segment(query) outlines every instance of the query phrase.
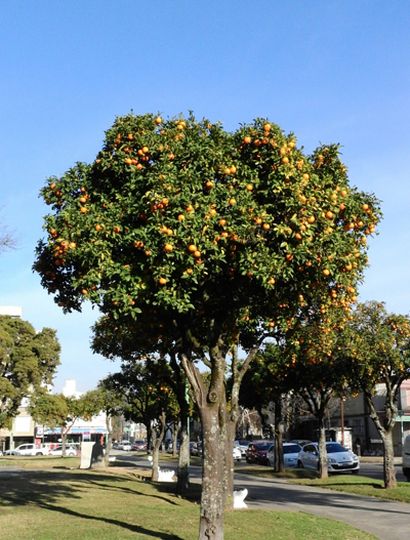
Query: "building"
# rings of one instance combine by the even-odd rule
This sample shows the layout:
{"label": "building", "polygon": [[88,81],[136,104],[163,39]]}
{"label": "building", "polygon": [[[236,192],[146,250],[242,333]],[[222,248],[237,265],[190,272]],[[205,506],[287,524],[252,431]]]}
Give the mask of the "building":
{"label": "building", "polygon": [[16,317],[22,317],[22,308],[18,306],[0,306],[0,315],[6,315]]}
{"label": "building", "polygon": [[[370,417],[367,405],[363,393],[342,399],[337,398],[332,401],[330,405],[326,422],[329,437],[336,437],[338,441],[344,438],[347,445],[351,441],[352,449],[357,450],[360,446],[360,452],[364,455],[383,455],[382,441],[373,421]],[[398,403],[398,413],[393,433],[394,452],[396,456],[400,456],[402,452],[402,446],[406,435],[410,435],[410,379],[402,382]],[[300,437],[317,441],[317,422],[310,414],[299,418],[296,434]],[[373,400],[378,411],[383,411],[386,390],[383,384],[376,385],[376,390]]]}

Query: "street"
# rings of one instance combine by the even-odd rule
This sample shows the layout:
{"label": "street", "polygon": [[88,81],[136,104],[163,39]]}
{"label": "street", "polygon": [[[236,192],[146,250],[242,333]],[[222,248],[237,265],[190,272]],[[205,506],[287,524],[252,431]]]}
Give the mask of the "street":
{"label": "street", "polygon": [[[383,480],[383,469],[382,458],[377,458],[377,462],[374,458],[368,458],[364,457],[361,461],[360,466],[360,475],[369,477],[374,479]],[[115,459],[122,460],[131,461],[140,466],[151,466],[146,456],[138,455],[134,453],[115,450],[110,454],[117,457]],[[397,482],[405,482],[406,480],[402,472],[401,458],[396,458],[396,462],[395,467]],[[243,460],[240,462],[235,464],[235,470],[250,466]],[[171,468],[176,466],[175,461],[167,461],[162,465],[166,468]],[[197,466],[191,466],[191,473],[195,476],[199,475],[198,471],[199,467]]]}

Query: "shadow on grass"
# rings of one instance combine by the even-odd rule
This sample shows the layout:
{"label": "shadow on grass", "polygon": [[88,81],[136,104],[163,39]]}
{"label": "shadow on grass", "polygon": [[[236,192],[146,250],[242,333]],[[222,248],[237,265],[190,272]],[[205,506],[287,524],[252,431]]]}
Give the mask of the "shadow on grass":
{"label": "shadow on grass", "polygon": [[183,493],[176,493],[176,483],[156,482],[150,482],[150,483],[157,491],[161,493],[165,493],[190,502],[196,503],[200,503],[201,493],[201,484],[191,483],[187,491]]}
{"label": "shadow on grass", "polygon": [[140,533],[155,538],[159,538],[163,540],[181,540],[181,536],[172,535],[167,533],[150,530],[140,526],[113,519],[102,517],[98,517],[94,515],[89,515],[72,510],[64,507],[47,504],[40,504],[41,508],[51,511],[55,511],[69,516],[93,521],[97,521],[120,527],[131,531],[135,533]]}
{"label": "shadow on grass", "polygon": [[82,472],[78,470],[65,472],[61,470],[43,471],[37,470],[3,471],[1,477],[0,506],[6,507],[28,505],[86,519],[104,522],[139,533],[166,540],[177,540],[181,537],[147,529],[138,525],[106,517],[84,514],[73,510],[61,504],[62,500],[77,500],[83,498],[83,493],[91,488],[113,492],[117,491],[128,494],[157,499],[172,505],[178,506],[178,502],[164,496],[153,493],[147,493],[129,487],[123,484],[134,480],[131,475],[112,474],[94,471]]}

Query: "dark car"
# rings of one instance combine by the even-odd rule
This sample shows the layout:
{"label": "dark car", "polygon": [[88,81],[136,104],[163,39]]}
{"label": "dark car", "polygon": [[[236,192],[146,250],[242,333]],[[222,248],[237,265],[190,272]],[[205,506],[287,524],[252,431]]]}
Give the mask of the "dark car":
{"label": "dark car", "polygon": [[137,440],[133,442],[131,446],[131,450],[136,451],[143,451],[147,450],[147,445],[146,441],[142,440]]}
{"label": "dark car", "polygon": [[192,441],[189,443],[190,453],[191,455],[196,456],[201,456],[202,454],[202,442],[198,442]]}
{"label": "dark car", "polygon": [[263,440],[259,441],[254,441],[250,443],[246,452],[246,463],[255,463],[265,465],[269,465],[269,461],[267,457],[267,453],[273,444],[273,440]]}

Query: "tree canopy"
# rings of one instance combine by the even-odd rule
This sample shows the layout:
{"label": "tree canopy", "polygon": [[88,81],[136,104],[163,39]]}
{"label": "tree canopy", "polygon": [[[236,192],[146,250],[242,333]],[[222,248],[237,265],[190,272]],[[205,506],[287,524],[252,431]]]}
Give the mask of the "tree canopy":
{"label": "tree canopy", "polygon": [[22,398],[50,383],[60,362],[60,347],[54,329],[44,328],[38,333],[30,323],[19,318],[8,316],[0,316],[0,426],[5,426],[16,413],[21,403]]}
{"label": "tree canopy", "polygon": [[[353,389],[363,392],[372,419],[383,441],[384,453],[384,483],[387,488],[396,487],[394,462],[393,435],[393,429],[397,419],[398,409],[398,400],[401,383],[410,375],[410,317],[402,314],[389,313],[383,303],[373,301],[358,304],[344,333],[344,345],[341,349],[349,375],[350,385]],[[378,388],[382,387],[385,398],[383,408],[377,407],[373,399],[376,394]]]}
{"label": "tree canopy", "polygon": [[89,299],[108,314],[137,314],[155,305],[173,315],[195,317],[196,332],[207,330],[205,322],[230,319],[236,323],[243,317],[242,309],[251,307],[253,298],[264,301],[266,316],[281,303],[300,302],[299,294],[309,297],[312,293],[312,282],[330,289],[337,283],[340,295],[350,297],[365,262],[362,245],[377,223],[379,212],[375,199],[348,186],[346,169],[339,159],[337,146],[320,147],[309,157],[297,148],[294,135],[286,136],[278,127],[264,120],[258,120],[231,134],[205,120],[198,123],[193,117],[165,121],[151,115],[139,116],[119,117],[107,133],[103,148],[92,164],[78,163],[60,178],[51,178],[41,194],[54,211],[46,219],[47,240],[40,243],[35,268],[40,272],[43,283],[56,297],[65,310],[79,309],[82,301]]}

